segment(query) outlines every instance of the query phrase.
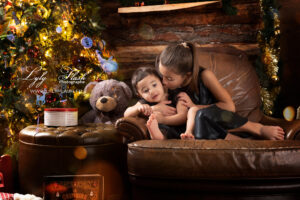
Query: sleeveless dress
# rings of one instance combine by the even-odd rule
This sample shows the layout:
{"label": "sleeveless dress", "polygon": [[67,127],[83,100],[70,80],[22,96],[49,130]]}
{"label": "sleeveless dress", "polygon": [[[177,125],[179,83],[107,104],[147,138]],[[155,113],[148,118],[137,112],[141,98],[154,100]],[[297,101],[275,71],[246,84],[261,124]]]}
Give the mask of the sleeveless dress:
{"label": "sleeveless dress", "polygon": [[227,130],[237,128],[245,124],[249,119],[242,117],[235,113],[230,111],[224,110],[215,105],[217,101],[213,95],[203,83],[201,78],[201,74],[204,70],[202,67],[199,72],[198,82],[199,96],[195,93],[190,91],[187,87],[177,89],[169,92],[171,98],[175,98],[181,92],[186,92],[192,100],[194,104],[199,105],[211,105],[211,106],[198,110],[195,117],[195,124],[194,133],[195,139],[224,139],[227,134]]}

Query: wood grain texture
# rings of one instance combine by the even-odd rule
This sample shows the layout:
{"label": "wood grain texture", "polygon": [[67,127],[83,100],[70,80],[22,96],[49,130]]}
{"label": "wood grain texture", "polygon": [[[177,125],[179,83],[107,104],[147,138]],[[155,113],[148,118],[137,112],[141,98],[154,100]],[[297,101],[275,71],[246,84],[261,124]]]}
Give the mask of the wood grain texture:
{"label": "wood grain texture", "polygon": [[201,2],[183,3],[170,4],[158,5],[145,6],[135,7],[124,7],[118,8],[118,13],[128,13],[126,14],[133,13],[139,13],[156,12],[160,12],[177,10],[186,9],[197,7],[201,7],[212,4],[216,4],[219,6],[221,6],[221,1],[203,1],[205,2]]}
{"label": "wood grain texture", "polygon": [[165,12],[150,12],[123,14],[118,13],[118,8],[121,7],[117,2],[103,1],[103,22],[106,26],[103,36],[112,52],[119,64],[119,71],[126,79],[130,79],[132,72],[137,68],[141,66],[153,66],[157,54],[163,50],[167,45],[187,41],[196,43],[205,46],[234,46],[246,51],[247,54],[254,59],[259,53],[256,36],[261,24],[259,0],[232,0],[232,5],[237,8],[237,15],[232,16],[225,14],[221,7],[214,4],[203,6],[197,6],[192,8],[176,10]]}

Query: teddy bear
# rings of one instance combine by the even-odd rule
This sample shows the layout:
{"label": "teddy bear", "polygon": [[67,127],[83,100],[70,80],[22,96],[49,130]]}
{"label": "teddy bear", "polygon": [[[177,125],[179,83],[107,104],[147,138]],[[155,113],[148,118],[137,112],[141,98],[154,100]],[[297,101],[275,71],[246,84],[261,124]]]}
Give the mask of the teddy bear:
{"label": "teddy bear", "polygon": [[90,123],[101,123],[112,124],[118,119],[122,117],[132,97],[132,91],[126,83],[112,79],[107,79],[109,80],[104,80],[100,82],[91,82],[85,86],[85,92],[90,93],[89,101],[92,109],[80,118],[79,124]]}

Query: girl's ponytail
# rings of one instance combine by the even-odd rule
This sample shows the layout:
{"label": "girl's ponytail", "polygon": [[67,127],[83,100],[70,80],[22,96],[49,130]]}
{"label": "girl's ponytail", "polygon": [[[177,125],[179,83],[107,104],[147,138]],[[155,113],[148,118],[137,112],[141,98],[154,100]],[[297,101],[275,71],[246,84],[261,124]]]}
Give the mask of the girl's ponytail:
{"label": "girl's ponytail", "polygon": [[193,62],[192,65],[192,79],[190,84],[189,85],[189,89],[194,92],[198,95],[199,95],[198,81],[199,71],[199,64],[197,58],[197,56],[195,56],[197,50],[195,45],[191,43],[186,43],[187,45],[190,49],[192,53]]}

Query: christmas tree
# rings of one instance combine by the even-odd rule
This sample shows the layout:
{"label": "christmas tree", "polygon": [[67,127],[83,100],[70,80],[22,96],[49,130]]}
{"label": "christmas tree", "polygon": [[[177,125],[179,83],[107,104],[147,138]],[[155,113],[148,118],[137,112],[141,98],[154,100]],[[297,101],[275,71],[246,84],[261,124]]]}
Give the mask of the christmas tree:
{"label": "christmas tree", "polygon": [[100,6],[97,1],[89,0],[18,0],[10,1],[0,2],[0,101],[1,113],[0,117],[2,128],[0,133],[1,137],[1,143],[0,150],[17,139],[17,133],[27,125],[39,123],[40,117],[45,107],[60,107],[71,103],[75,108],[77,103],[87,98],[83,91],[84,86],[91,81],[103,80],[111,77],[116,78],[117,74],[117,64],[109,54],[105,47],[105,43],[101,38],[101,33],[104,27],[101,23],[100,10]]}

